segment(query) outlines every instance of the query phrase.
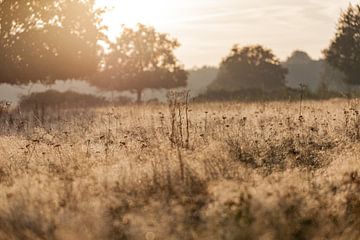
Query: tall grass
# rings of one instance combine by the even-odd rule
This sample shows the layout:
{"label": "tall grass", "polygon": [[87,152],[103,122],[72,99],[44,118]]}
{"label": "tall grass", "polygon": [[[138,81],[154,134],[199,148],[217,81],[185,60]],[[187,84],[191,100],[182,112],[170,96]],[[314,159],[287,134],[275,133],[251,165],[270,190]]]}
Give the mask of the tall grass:
{"label": "tall grass", "polygon": [[241,103],[233,102],[191,103],[186,93],[169,96],[169,104],[132,105],[110,108],[100,108],[92,110],[63,110],[49,112],[41,122],[33,112],[1,111],[0,140],[0,239],[215,239],[360,239],[360,132],[359,101],[332,100],[319,102],[303,101],[299,116],[299,104],[295,102]]}

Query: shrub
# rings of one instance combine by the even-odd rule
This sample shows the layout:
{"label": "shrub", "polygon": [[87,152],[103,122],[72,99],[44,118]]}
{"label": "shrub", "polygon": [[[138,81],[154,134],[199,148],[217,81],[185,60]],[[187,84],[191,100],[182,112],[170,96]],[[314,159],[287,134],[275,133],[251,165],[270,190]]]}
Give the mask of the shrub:
{"label": "shrub", "polygon": [[107,105],[110,103],[106,99],[88,94],[82,94],[71,91],[64,92],[64,93],[52,90],[47,90],[49,91],[38,93],[32,93],[31,95],[22,97],[20,101],[19,105],[21,109],[26,110],[35,109],[39,107],[44,108],[60,109],[75,108],[81,108],[98,107]]}

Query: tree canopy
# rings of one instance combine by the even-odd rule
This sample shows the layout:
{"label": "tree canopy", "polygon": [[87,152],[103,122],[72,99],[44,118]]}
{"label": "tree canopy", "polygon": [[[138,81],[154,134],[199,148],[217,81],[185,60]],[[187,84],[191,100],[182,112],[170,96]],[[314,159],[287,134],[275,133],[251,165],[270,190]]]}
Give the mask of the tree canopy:
{"label": "tree canopy", "polygon": [[102,11],[94,8],[95,0],[45,0],[41,1],[25,0],[0,0],[0,83],[19,84],[25,84],[39,82],[47,84],[51,84],[56,80],[79,79],[96,72],[100,59],[99,52],[101,49],[97,42],[105,36],[102,35],[101,16]]}
{"label": "tree canopy", "polygon": [[210,87],[214,89],[230,90],[249,89],[274,90],[285,87],[285,77],[288,70],[282,67],[278,58],[273,54],[271,50],[263,48],[263,47],[259,45],[242,47],[235,45],[232,49],[230,54],[221,62],[219,72],[215,80]]}
{"label": "tree canopy", "polygon": [[360,5],[350,5],[347,10],[342,13],[339,20],[337,27],[337,31],[334,38],[331,42],[329,48],[324,51],[325,57],[327,61],[333,66],[342,71],[345,75],[344,82],[351,84],[360,84]]}
{"label": "tree canopy", "polygon": [[168,89],[177,87],[186,86],[187,80],[187,73],[179,63],[173,52],[179,45],[178,41],[170,38],[167,34],[158,33],[154,28],[139,24],[136,29],[124,28],[122,33],[117,39],[115,43],[110,44],[110,52],[106,55],[102,71],[91,81],[93,85],[105,90],[116,90],[118,91],[129,90],[137,93],[137,100],[141,102],[141,94],[144,89]]}

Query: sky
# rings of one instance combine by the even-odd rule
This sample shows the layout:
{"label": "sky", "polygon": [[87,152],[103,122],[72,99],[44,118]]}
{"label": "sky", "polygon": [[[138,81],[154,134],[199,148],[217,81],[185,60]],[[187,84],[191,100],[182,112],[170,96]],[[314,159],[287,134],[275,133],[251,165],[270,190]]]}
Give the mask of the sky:
{"label": "sky", "polygon": [[321,57],[321,51],[328,46],[330,40],[334,35],[337,21],[342,9],[346,9],[349,3],[359,3],[359,1],[351,0],[304,0],[300,1],[292,0],[150,0],[98,0],[98,4],[102,6],[113,7],[105,17],[105,22],[109,27],[109,35],[113,38],[119,33],[122,23],[133,28],[138,22],[153,26],[159,31],[168,33],[179,40],[182,46],[175,52],[179,59],[187,68],[205,65],[218,65],[222,59],[227,55],[234,44],[246,45],[253,44],[260,44],[272,49],[281,60],[286,60],[293,50],[303,50],[316,60]]}

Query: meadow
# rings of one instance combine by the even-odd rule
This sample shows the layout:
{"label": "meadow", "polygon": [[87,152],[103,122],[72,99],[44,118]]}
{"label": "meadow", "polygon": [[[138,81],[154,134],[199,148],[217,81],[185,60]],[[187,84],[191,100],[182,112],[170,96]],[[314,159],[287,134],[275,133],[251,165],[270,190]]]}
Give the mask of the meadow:
{"label": "meadow", "polygon": [[59,240],[124,239],[197,239],[201,240],[242,239],[360,239],[360,100],[335,99],[324,101],[284,102],[258,102],[254,103],[224,102],[200,103],[188,101],[187,95],[173,94],[167,103],[158,103],[87,109],[38,109],[28,112],[0,108],[0,239],[54,239]]}

